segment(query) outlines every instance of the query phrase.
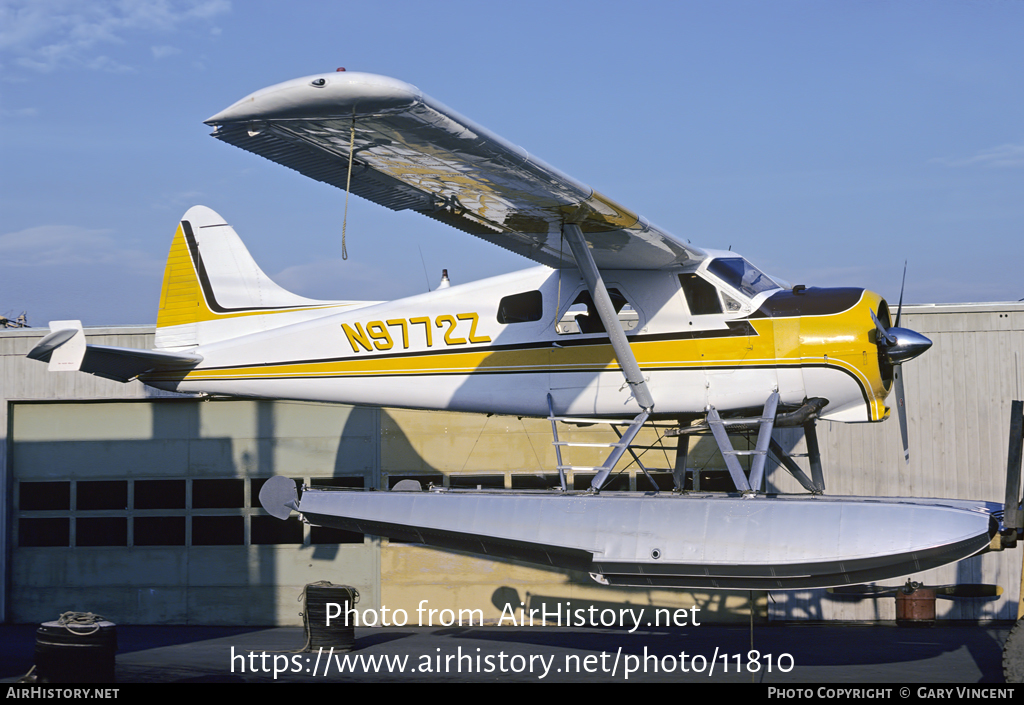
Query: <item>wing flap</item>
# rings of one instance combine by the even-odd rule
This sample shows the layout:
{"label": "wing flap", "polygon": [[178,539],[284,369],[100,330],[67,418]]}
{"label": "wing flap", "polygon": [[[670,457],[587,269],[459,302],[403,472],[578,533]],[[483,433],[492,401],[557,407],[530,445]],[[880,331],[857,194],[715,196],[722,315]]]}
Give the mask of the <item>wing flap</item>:
{"label": "wing flap", "polygon": [[641,217],[425,95],[411,85],[373,74],[347,72],[299,79],[258,91],[206,121],[216,128],[212,136],[341,189],[346,186],[350,158],[352,162],[351,192],[394,210],[411,209],[549,266],[576,266],[560,235],[565,223],[580,225],[599,267],[642,269],[677,265],[705,257],[704,252],[648,223]]}

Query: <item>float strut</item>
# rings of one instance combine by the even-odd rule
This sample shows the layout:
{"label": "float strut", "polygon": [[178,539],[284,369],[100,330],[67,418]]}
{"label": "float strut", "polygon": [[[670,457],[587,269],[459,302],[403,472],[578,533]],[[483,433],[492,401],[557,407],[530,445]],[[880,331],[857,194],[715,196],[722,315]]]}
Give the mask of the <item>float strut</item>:
{"label": "float strut", "polygon": [[821,461],[820,451],[817,438],[815,421],[812,420],[803,425],[812,475],[812,481],[818,493],[824,493],[825,489],[825,485]]}

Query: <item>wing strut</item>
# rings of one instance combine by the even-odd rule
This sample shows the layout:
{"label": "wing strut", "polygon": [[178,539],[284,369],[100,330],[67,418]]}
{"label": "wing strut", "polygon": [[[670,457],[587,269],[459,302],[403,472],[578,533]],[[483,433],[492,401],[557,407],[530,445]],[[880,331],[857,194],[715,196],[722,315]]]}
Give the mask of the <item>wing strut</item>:
{"label": "wing strut", "polygon": [[577,224],[568,223],[563,225],[563,232],[570,246],[574,259],[584,278],[600,318],[608,335],[617,360],[639,406],[649,414],[655,405],[618,318],[600,273],[596,265],[580,228]]}

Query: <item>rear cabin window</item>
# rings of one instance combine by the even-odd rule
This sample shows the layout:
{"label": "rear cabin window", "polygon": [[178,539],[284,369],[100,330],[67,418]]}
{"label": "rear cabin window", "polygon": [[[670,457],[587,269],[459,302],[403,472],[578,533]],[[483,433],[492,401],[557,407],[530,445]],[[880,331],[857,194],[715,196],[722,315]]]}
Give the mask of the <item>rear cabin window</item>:
{"label": "rear cabin window", "polygon": [[540,291],[531,291],[502,298],[499,304],[497,316],[498,323],[507,324],[536,321],[542,319],[543,307],[543,299]]}
{"label": "rear cabin window", "polygon": [[[567,310],[562,315],[556,327],[556,332],[560,334],[575,334],[602,333],[606,332],[590,293],[584,289],[576,298]],[[609,288],[608,294],[623,330],[628,333],[636,329],[639,323],[639,314],[617,288]]]}

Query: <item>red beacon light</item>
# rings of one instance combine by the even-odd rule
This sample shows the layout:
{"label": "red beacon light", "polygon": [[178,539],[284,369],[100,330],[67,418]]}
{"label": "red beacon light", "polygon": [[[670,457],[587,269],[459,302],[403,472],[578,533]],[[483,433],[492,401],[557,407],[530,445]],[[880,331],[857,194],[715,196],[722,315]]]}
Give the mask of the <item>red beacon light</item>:
{"label": "red beacon light", "polygon": [[344,67],[340,67],[336,69],[336,72],[345,72],[346,70]]}

